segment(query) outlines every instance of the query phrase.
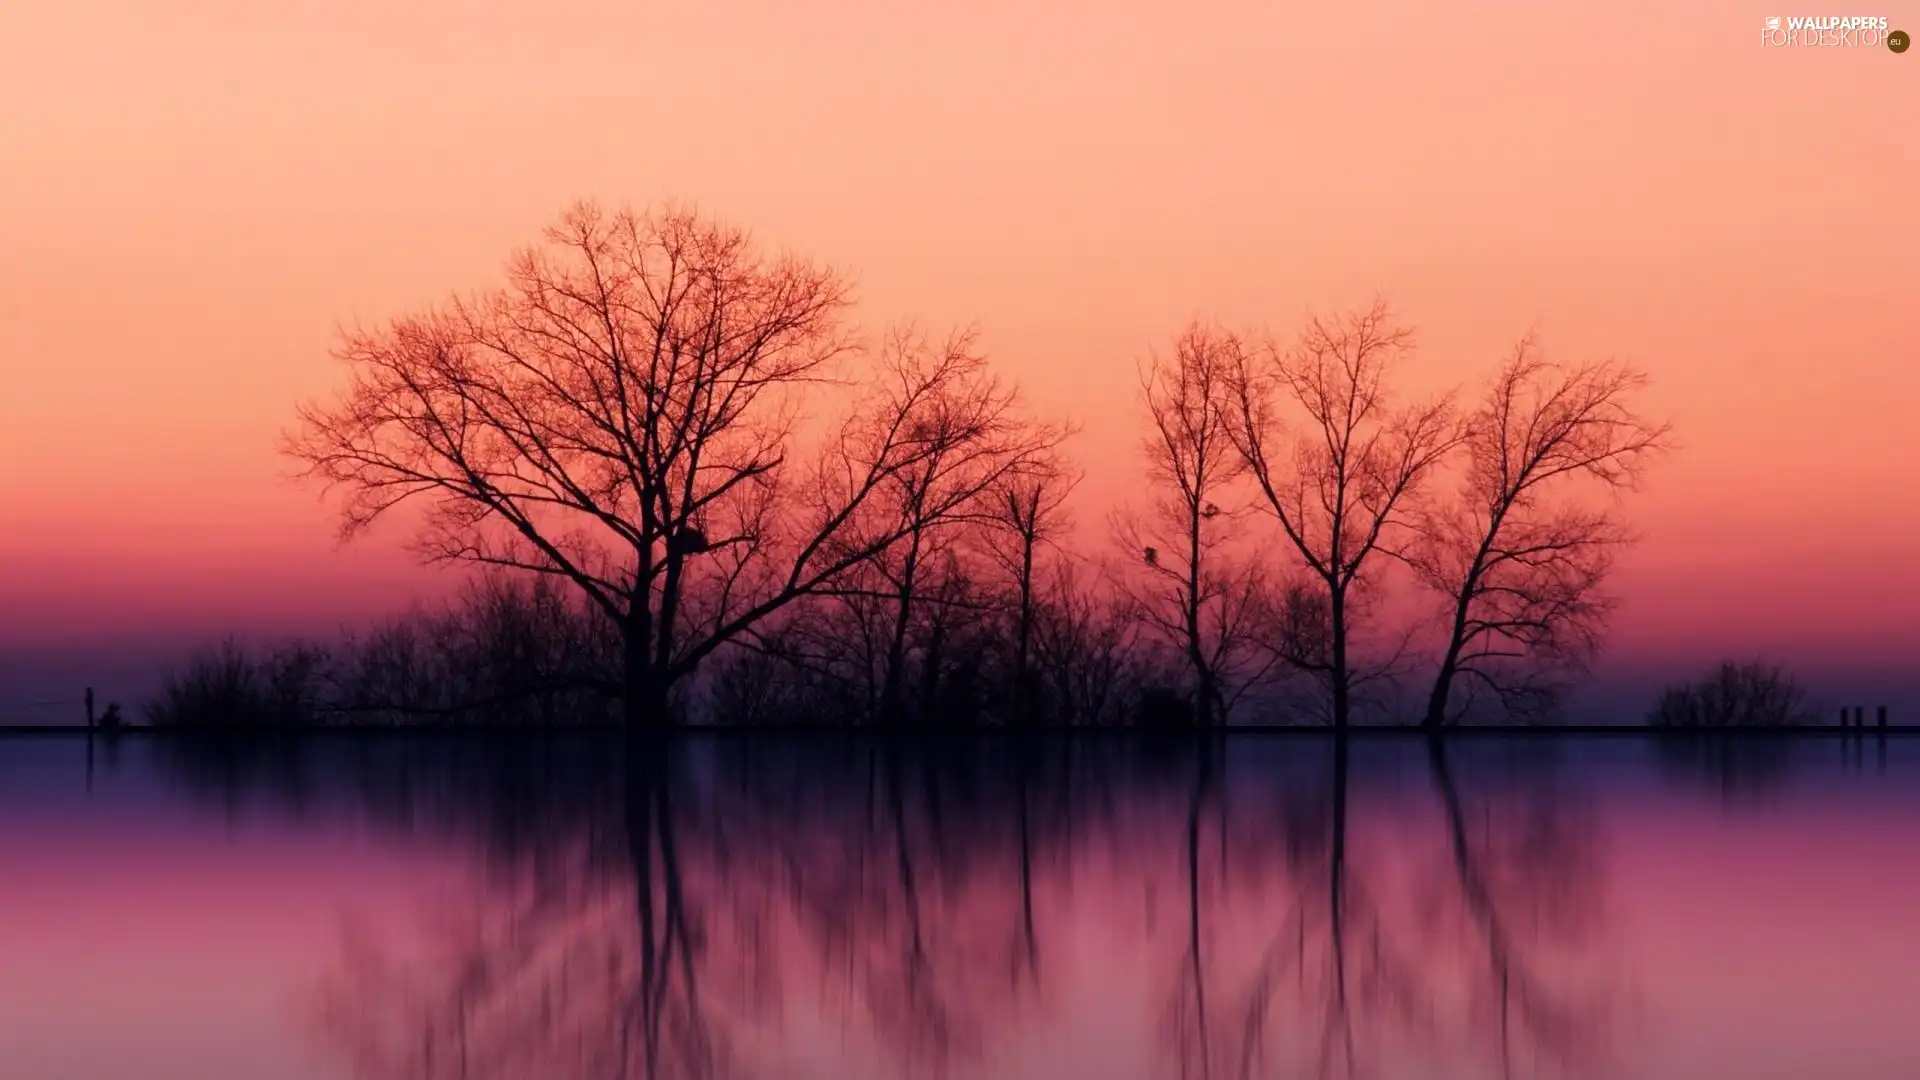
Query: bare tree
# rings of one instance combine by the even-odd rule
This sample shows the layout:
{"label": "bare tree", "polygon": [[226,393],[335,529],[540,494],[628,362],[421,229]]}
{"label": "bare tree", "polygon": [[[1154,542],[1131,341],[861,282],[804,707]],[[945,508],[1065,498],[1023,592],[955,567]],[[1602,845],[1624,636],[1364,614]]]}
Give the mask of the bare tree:
{"label": "bare tree", "polygon": [[1247,470],[1233,440],[1234,415],[1230,409],[1231,378],[1243,346],[1235,336],[1194,323],[1180,335],[1171,358],[1153,357],[1142,375],[1142,392],[1150,428],[1143,445],[1151,494],[1145,509],[1116,519],[1116,532],[1123,559],[1140,559],[1140,569],[1122,576],[1139,617],[1184,656],[1193,684],[1193,717],[1200,723],[1224,722],[1228,704],[1227,682],[1248,657],[1262,607],[1256,566],[1224,549],[1235,523],[1233,497]]}
{"label": "bare tree", "polygon": [[287,448],[312,477],[347,488],[342,534],[351,536],[410,500],[427,504],[417,548],[429,558],[511,568],[568,580],[619,629],[623,644],[622,688],[630,723],[664,723],[672,689],[707,656],[797,598],[811,594],[900,541],[908,525],[899,515],[868,512],[894,477],[920,475],[939,488],[954,470],[992,479],[980,458],[1006,446],[1011,395],[983,380],[982,360],[965,349],[894,349],[879,356],[879,388],[829,443],[813,476],[793,467],[806,391],[840,375],[839,362],[867,356],[847,330],[848,287],[836,273],[795,257],[763,255],[745,233],[683,210],[609,213],[582,203],[510,263],[508,286],[373,330],[348,334],[339,353],[354,371],[351,386],[332,406],[304,408]]}
{"label": "bare tree", "polygon": [[988,548],[994,561],[1011,582],[1013,613],[1011,712],[1014,723],[1027,724],[1033,720],[1035,671],[1033,661],[1035,625],[1042,599],[1038,560],[1047,546],[1057,544],[1060,536],[1070,525],[1065,504],[1081,476],[1056,458],[1038,461],[1033,468],[1007,475],[992,493],[991,504],[996,536],[990,537]]}
{"label": "bare tree", "polygon": [[1463,425],[1466,473],[1459,497],[1429,518],[1407,558],[1420,582],[1447,599],[1447,637],[1424,713],[1424,724],[1435,728],[1455,719],[1462,681],[1495,694],[1510,711],[1532,711],[1552,702],[1554,668],[1581,665],[1597,650],[1612,603],[1600,590],[1616,551],[1632,537],[1604,505],[1582,504],[1579,492],[1611,494],[1636,485],[1646,465],[1665,447],[1669,429],[1637,415],[1629,399],[1647,380],[1632,369],[1605,362],[1562,367],[1544,360],[1531,337],[1521,341],[1490,383],[1482,403]]}
{"label": "bare tree", "polygon": [[1056,566],[1037,609],[1032,640],[1037,689],[1045,696],[1048,718],[1064,726],[1093,726],[1119,722],[1133,704],[1134,691],[1147,666],[1136,649],[1136,627],[1108,592],[1109,583],[1069,561]]}
{"label": "bare tree", "polygon": [[1333,724],[1346,727],[1357,682],[1352,629],[1363,578],[1396,531],[1409,524],[1413,501],[1459,439],[1450,396],[1401,408],[1394,404],[1387,376],[1412,344],[1412,332],[1395,324],[1384,302],[1376,301],[1370,308],[1335,320],[1313,317],[1290,349],[1273,346],[1238,352],[1231,376],[1232,436],[1262,499],[1325,598],[1324,623],[1325,658],[1307,666],[1328,685]]}
{"label": "bare tree", "polygon": [[[891,721],[904,718],[911,636],[922,616],[935,617],[930,644],[937,646],[944,637],[939,618],[965,591],[956,548],[963,530],[996,521],[996,495],[1014,478],[1034,471],[1049,459],[1065,435],[1063,428],[1026,422],[1017,415],[1015,393],[993,376],[975,349],[972,334],[957,335],[941,349],[930,349],[915,333],[897,334],[888,352],[896,358],[901,396],[921,386],[929,388],[910,412],[896,406],[875,410],[881,415],[911,416],[904,433],[870,431],[866,437],[874,447],[859,457],[872,458],[900,440],[924,449],[889,473],[850,524],[856,550],[871,551],[865,569],[878,583],[856,584],[848,595],[879,594],[889,613],[880,662],[880,712]],[[850,499],[857,483],[848,477],[838,498]]]}

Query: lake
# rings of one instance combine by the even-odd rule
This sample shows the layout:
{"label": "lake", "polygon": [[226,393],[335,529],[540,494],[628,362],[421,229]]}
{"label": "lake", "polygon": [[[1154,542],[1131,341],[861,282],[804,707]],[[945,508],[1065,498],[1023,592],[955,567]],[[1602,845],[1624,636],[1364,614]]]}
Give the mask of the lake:
{"label": "lake", "polygon": [[244,1080],[490,1078],[1157,1080],[1164,1078],[1911,1078],[1920,1074],[1920,737],[1469,735],[1436,747],[1410,734],[879,739],[731,734],[626,742],[615,734],[407,734],[11,736],[0,746],[0,1076],[38,1080]]}

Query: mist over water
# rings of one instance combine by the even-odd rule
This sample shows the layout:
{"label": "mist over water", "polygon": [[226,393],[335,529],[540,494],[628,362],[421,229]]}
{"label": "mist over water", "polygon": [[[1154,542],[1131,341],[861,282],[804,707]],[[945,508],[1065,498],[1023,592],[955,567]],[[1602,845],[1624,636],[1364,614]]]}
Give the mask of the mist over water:
{"label": "mist over water", "polygon": [[397,734],[11,738],[0,749],[0,1058],[19,1076],[412,1078],[735,1077],[1171,1078],[1176,1077],[1905,1077],[1920,1069],[1920,1036],[1906,1017],[1920,989],[1920,931],[1911,920],[1920,829],[1920,741],[1907,737],[1470,737],[1437,746],[1413,735],[892,739],[852,737]]}

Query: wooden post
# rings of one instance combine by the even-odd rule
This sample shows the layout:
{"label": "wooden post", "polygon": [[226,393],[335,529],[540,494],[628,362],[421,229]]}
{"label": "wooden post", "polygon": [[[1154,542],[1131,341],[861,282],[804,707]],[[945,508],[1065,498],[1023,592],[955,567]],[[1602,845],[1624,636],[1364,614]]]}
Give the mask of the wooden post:
{"label": "wooden post", "polygon": [[1879,728],[1885,730],[1888,726],[1888,708],[1884,705],[1877,706],[1877,724]]}
{"label": "wooden post", "polygon": [[1850,726],[1850,714],[1847,707],[1842,706],[1840,709],[1840,726],[1843,728]]}
{"label": "wooden post", "polygon": [[85,691],[85,708],[88,728],[92,729],[95,725],[95,696],[93,687],[87,687]]}

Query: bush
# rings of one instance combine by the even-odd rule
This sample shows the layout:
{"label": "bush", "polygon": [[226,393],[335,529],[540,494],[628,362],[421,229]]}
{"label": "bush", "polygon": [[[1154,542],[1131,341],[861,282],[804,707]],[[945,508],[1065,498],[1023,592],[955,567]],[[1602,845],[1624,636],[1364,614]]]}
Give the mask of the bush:
{"label": "bush", "polygon": [[1647,721],[1651,726],[1667,728],[1773,727],[1818,724],[1818,715],[1809,707],[1799,686],[1778,667],[1758,661],[1741,664],[1725,663],[1694,682],[1664,689]]}
{"label": "bush", "polygon": [[150,723],[156,726],[246,727],[304,725],[320,722],[329,696],[329,654],[319,646],[297,642],[257,656],[230,639],[190,657],[183,669],[168,673],[156,698],[145,708]]}
{"label": "bush", "polygon": [[159,694],[145,707],[150,723],[164,727],[270,727],[335,723],[412,723],[453,720],[471,723],[575,723],[610,719],[607,690],[617,654],[617,640],[604,617],[574,602],[548,579],[520,582],[490,576],[474,583],[447,610],[415,612],[331,648],[298,641],[271,650],[252,651],[231,640],[191,656],[182,667],[166,674]]}

